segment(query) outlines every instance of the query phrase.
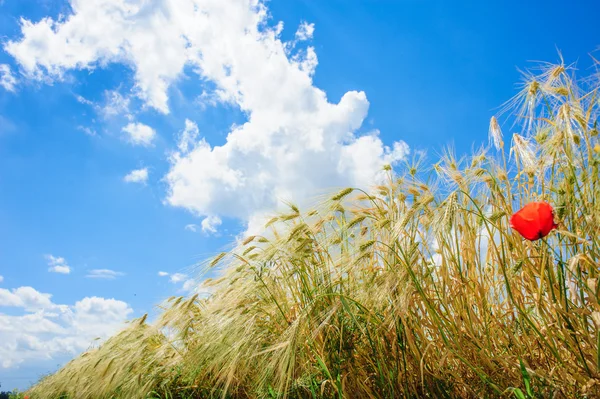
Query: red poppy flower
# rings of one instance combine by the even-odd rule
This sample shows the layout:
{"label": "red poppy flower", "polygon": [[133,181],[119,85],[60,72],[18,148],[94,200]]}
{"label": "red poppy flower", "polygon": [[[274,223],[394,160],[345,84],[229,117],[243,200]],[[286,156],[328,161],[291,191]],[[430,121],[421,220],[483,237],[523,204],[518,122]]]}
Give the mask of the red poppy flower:
{"label": "red poppy flower", "polygon": [[553,209],[550,204],[543,202],[533,202],[526,205],[512,216],[510,220],[511,227],[521,234],[525,238],[531,241],[534,241],[542,238],[548,235],[557,226],[554,222],[554,218]]}

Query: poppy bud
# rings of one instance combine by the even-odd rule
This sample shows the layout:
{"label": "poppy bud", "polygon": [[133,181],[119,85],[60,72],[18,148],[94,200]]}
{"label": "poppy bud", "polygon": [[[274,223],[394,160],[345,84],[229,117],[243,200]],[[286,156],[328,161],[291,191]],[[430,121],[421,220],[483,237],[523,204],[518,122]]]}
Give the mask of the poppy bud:
{"label": "poppy bud", "polygon": [[534,241],[542,238],[548,235],[557,226],[554,222],[554,215],[552,206],[545,202],[533,202],[526,205],[512,216],[510,220],[511,227],[521,234],[526,240]]}

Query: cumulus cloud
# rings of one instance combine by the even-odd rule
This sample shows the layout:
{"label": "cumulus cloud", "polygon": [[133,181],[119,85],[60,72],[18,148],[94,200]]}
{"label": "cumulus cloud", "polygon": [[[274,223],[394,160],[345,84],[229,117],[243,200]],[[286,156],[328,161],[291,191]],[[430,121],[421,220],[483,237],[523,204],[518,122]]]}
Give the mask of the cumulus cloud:
{"label": "cumulus cloud", "polygon": [[[130,65],[136,74],[134,92],[150,107],[168,113],[168,88],[183,74],[186,65],[216,89],[204,92],[204,99],[210,99],[211,104],[231,104],[243,111],[248,120],[241,125],[232,127],[223,145],[213,145],[204,139],[193,122],[187,120],[180,135],[177,149],[170,154],[170,169],[164,179],[167,187],[166,203],[184,208],[201,217],[235,217],[250,223],[274,208],[283,200],[301,201],[311,195],[342,186],[368,187],[376,182],[384,164],[393,164],[406,156],[409,147],[403,142],[384,144],[376,131],[359,133],[369,108],[366,93],[355,91],[346,92],[337,103],[330,102],[323,91],[314,86],[312,77],[319,61],[313,47],[296,49],[280,39],[282,24],[272,27],[267,24],[268,11],[260,0],[163,0],[150,2],[121,0],[71,1],[72,14],[58,22],[48,17],[36,23],[24,19],[21,24],[22,38],[7,42],[5,48],[19,63],[25,74],[32,78],[59,79],[70,69],[91,68],[113,62]],[[125,129],[133,142],[149,146],[155,133],[132,123]],[[293,41],[309,40],[315,31],[312,24],[302,23]]]}
{"label": "cumulus cloud", "polygon": [[[29,363],[34,364],[42,359],[52,359],[67,355],[72,356],[86,350],[96,338],[107,338],[122,327],[124,322],[133,311],[127,303],[113,299],[94,297],[86,297],[72,305],[56,304],[52,302],[50,294],[42,293],[31,287],[20,287],[12,290],[0,289],[0,368],[6,369]],[[14,310],[9,315],[2,312],[4,307],[17,308],[17,315]]]}
{"label": "cumulus cloud", "polygon": [[169,276],[169,273],[163,271],[159,271],[158,274],[158,276],[162,277],[166,277]]}
{"label": "cumulus cloud", "polygon": [[111,62],[123,62],[135,66],[136,86],[139,96],[151,106],[162,112],[168,112],[166,89],[173,80],[177,78],[186,62],[187,42],[176,22],[180,20],[188,24],[190,19],[197,15],[193,1],[158,1],[154,2],[121,0],[82,1],[71,0],[70,5],[74,13],[63,21],[56,21],[50,18],[44,18],[36,24],[23,18],[21,25],[23,37],[20,41],[7,43],[4,48],[17,59],[26,74],[33,78],[62,79],[66,70],[77,68],[89,68]]}
{"label": "cumulus cloud", "polygon": [[11,71],[10,66],[6,64],[0,64],[0,85],[6,90],[11,92],[15,92],[16,88],[17,80],[13,75]]}
{"label": "cumulus cloud", "polygon": [[124,181],[128,183],[137,183],[146,184],[148,179],[149,174],[147,168],[141,168],[143,169],[134,170],[132,171],[123,178]]}
{"label": "cumulus cloud", "polygon": [[0,306],[7,307],[16,307],[23,308],[30,311],[49,309],[52,309],[56,306],[50,301],[51,295],[49,294],[44,294],[40,293],[31,287],[20,287],[11,291],[4,289],[0,289]]}
{"label": "cumulus cloud", "polygon": [[124,273],[108,269],[93,269],[95,270],[90,270],[90,271],[86,276],[87,278],[104,279],[114,279],[116,278],[124,275]]}
{"label": "cumulus cloud", "polygon": [[61,257],[56,257],[50,254],[44,256],[48,263],[49,268],[49,272],[57,273],[62,274],[70,274],[71,270],[70,266],[66,262],[65,258]]}
{"label": "cumulus cloud", "polygon": [[213,215],[207,217],[203,219],[201,223],[202,231],[206,234],[216,234],[217,232],[218,227],[222,224],[222,220],[218,217]]}
{"label": "cumulus cloud", "polygon": [[126,135],[127,139],[131,144],[136,145],[144,146],[146,147],[151,146],[156,136],[155,130],[149,126],[142,123],[128,123],[122,130]]}

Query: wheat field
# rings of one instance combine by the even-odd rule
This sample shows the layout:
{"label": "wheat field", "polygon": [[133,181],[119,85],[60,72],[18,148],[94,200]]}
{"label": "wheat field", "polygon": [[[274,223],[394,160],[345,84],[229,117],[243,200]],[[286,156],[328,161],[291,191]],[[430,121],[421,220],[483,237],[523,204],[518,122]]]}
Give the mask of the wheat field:
{"label": "wheat field", "polygon": [[[264,234],[246,238],[233,249],[206,262],[206,271],[219,277],[202,283],[213,295],[170,298],[153,324],[144,317],[130,322],[128,327],[98,347],[81,355],[25,392],[31,398],[492,398],[600,398],[600,306],[598,302],[600,253],[600,146],[597,122],[600,108],[597,70],[580,79],[572,66],[547,64],[525,74],[521,89],[490,122],[489,141],[470,157],[458,158],[448,149],[433,166],[417,155],[398,167],[387,167],[371,189],[348,188],[334,192],[305,211],[290,203],[288,211],[277,215],[265,226]],[[553,206],[558,227],[542,240],[527,241],[510,227],[509,217],[531,201],[546,201]]]}

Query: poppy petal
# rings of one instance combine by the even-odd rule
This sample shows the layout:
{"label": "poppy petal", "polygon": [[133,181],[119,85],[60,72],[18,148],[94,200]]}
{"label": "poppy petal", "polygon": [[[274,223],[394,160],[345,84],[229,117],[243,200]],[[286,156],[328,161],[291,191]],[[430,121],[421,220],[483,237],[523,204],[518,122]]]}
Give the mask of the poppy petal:
{"label": "poppy petal", "polygon": [[510,220],[511,227],[521,234],[526,239],[533,241],[544,237],[550,233],[550,231],[556,227],[554,220],[553,210],[549,203],[543,202],[534,202],[526,205],[512,216]]}

